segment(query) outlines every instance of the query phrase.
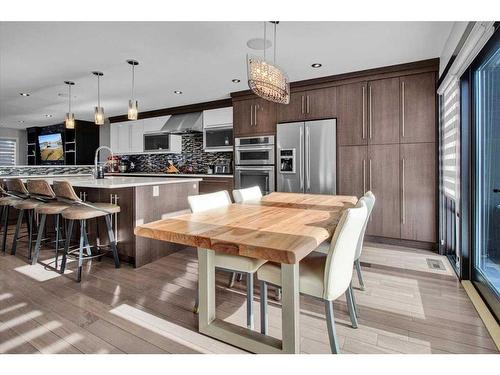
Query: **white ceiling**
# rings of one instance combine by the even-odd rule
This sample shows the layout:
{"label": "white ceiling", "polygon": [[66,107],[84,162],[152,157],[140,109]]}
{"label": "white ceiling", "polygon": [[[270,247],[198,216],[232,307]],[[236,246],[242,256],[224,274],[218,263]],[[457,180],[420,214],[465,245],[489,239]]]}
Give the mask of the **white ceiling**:
{"label": "white ceiling", "polygon": [[[67,97],[57,96],[68,91],[63,80],[75,80],[73,108],[77,119],[92,120],[97,94],[97,81],[90,71],[99,70],[105,73],[101,83],[101,94],[106,116],[125,115],[131,87],[130,67],[124,60],[132,58],[141,62],[136,71],[136,97],[142,111],[228,98],[231,91],[247,90],[245,54],[259,52],[250,50],[245,43],[250,39],[262,36],[263,22],[18,22],[0,22],[0,126],[18,128],[51,124],[61,122],[67,109]],[[277,62],[288,74],[293,81],[439,57],[454,22],[282,22],[278,25]],[[315,62],[323,63],[323,68],[314,69],[309,66]],[[30,97],[20,97],[19,92],[30,92]],[[236,77],[242,81],[236,85],[230,81]],[[181,90],[183,95],[174,95],[173,90]],[[51,114],[54,118],[46,118],[45,114]]]}

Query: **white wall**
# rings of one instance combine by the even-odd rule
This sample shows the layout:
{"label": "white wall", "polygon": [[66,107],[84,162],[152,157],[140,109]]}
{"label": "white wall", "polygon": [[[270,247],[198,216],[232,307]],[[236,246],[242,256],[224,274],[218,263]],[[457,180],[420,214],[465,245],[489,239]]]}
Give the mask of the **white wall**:
{"label": "white wall", "polygon": [[469,23],[469,22],[465,21],[460,22],[454,22],[454,23],[447,40],[446,41],[440,56],[440,61],[439,73],[440,77],[453,54]]}
{"label": "white wall", "polygon": [[16,165],[26,165],[27,163],[26,159],[27,149],[27,134],[25,129],[18,129],[6,128],[0,127],[0,138],[2,137],[9,138],[13,138],[17,139],[17,158]]}

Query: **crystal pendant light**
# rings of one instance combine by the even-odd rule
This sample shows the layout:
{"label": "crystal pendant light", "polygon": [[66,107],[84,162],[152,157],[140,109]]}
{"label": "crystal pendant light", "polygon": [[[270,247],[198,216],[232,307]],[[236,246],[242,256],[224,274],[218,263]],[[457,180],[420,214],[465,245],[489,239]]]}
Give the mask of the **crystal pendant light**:
{"label": "crystal pendant light", "polygon": [[65,128],[68,129],[74,129],[75,127],[75,122],[74,113],[71,112],[71,98],[72,100],[71,93],[71,88],[75,83],[71,81],[64,81],[64,83],[68,86],[68,90],[69,94],[68,97],[69,107],[68,111],[65,116]]}
{"label": "crystal pendant light", "polygon": [[[266,47],[264,46],[264,50],[263,57],[251,56],[247,55],[247,63],[248,85],[253,92],[266,100],[282,104],[288,104],[290,100],[290,90],[289,79],[286,73],[280,67],[276,65],[276,27],[279,21],[274,21],[274,52],[274,58],[272,64],[266,61]],[[264,45],[266,42],[266,23],[264,23]]]}
{"label": "crystal pendant light", "polygon": [[130,101],[129,99],[128,110],[128,119],[131,120],[137,120],[138,118],[138,102],[134,98],[135,75],[135,66],[139,65],[139,62],[135,60],[129,59],[131,60],[127,60],[127,63],[131,65],[132,69],[132,93]]}
{"label": "crystal pendant light", "polygon": [[100,79],[103,75],[103,73],[98,71],[91,72],[96,76],[97,76],[98,82],[98,98],[97,107],[95,107],[95,114],[94,112],[95,120],[95,124],[98,125],[103,125],[104,123],[104,109],[101,107],[100,102]]}

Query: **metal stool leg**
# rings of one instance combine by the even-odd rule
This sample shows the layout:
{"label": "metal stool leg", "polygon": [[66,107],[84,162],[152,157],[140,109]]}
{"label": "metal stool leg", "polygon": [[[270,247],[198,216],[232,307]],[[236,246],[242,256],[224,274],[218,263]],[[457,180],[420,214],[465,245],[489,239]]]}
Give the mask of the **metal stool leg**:
{"label": "metal stool leg", "polygon": [[84,246],[86,250],[87,255],[89,256],[93,255],[92,254],[90,246],[90,243],[88,239],[87,230],[86,220],[85,219],[83,225],[84,229],[83,234],[84,236],[85,246]]}
{"label": "metal stool leg", "polygon": [[[56,234],[55,261],[55,267],[57,270],[58,258],[59,247],[60,235],[60,229],[61,231],[60,224],[60,214],[57,214],[56,217],[56,221],[55,225],[56,229]],[[42,216],[41,220],[44,220]]]}
{"label": "metal stool leg", "polygon": [[[99,226],[99,222],[97,217],[95,220],[96,239],[96,250],[97,254],[101,255],[100,247],[100,243]],[[103,261],[102,260],[102,256],[99,256],[98,259],[99,262]]]}
{"label": "metal stool leg", "polygon": [[355,295],[354,291],[352,287],[352,282],[350,285],[351,295],[351,297],[352,303],[354,307],[354,309],[356,316],[356,317],[360,318],[359,317],[358,309],[355,297]]}
{"label": "metal stool leg", "polygon": [[260,281],[260,306],[261,328],[261,333],[267,335],[268,331],[268,306],[267,302],[268,294],[267,283],[263,281]]}
{"label": "metal stool leg", "polygon": [[199,312],[199,288],[197,284],[195,299],[195,303],[193,308],[193,312],[196,314],[200,313]]}
{"label": "metal stool leg", "polygon": [[336,354],[340,353],[340,351],[336,334],[334,315],[333,302],[325,300],[325,304],[326,318],[329,338],[331,350],[332,354]]}
{"label": "metal stool leg", "polygon": [[42,213],[40,220],[40,222],[38,228],[37,238],[36,242],[34,255],[32,258],[32,265],[34,265],[37,263],[40,252],[41,247],[41,243],[44,231],[46,219],[46,215]]}
{"label": "metal stool leg", "polygon": [[32,245],[33,239],[32,241],[33,231],[33,222],[34,210],[28,210],[27,215],[28,213],[28,235],[29,233],[28,240],[28,260],[31,260],[32,258]]}
{"label": "metal stool leg", "polygon": [[69,251],[69,247],[70,245],[73,228],[74,222],[73,220],[68,220],[68,226],[66,234],[66,238],[65,245],[61,265],[60,269],[61,267],[60,273],[63,274],[65,270],[67,258],[67,255]]}
{"label": "metal stool leg", "polygon": [[16,254],[17,242],[21,225],[22,225],[22,221],[24,213],[24,210],[22,209],[19,210],[18,218],[15,231],[13,240],[12,245],[11,255],[15,255]]}
{"label": "metal stool leg", "polygon": [[80,231],[79,252],[78,262],[77,275],[77,282],[81,282],[83,263],[83,249],[85,245],[85,239],[84,241],[85,235],[85,220],[80,220]]}
{"label": "metal stool leg", "polygon": [[3,227],[4,233],[3,231],[2,248],[2,249],[5,254],[6,250],[7,237],[8,229],[8,223],[10,207],[8,206],[6,206],[4,211],[3,222],[4,223]]}
{"label": "metal stool leg", "polygon": [[362,290],[365,290],[365,287],[362,274],[360,263],[359,259],[358,259],[354,262],[357,273],[360,286],[361,291]]}
{"label": "metal stool leg", "polygon": [[236,278],[236,274],[235,272],[231,272],[230,275],[229,279],[228,288],[232,288],[234,285],[234,283]]}
{"label": "metal stool leg", "polygon": [[111,220],[110,215],[106,215],[105,218],[108,234],[110,244],[113,254],[115,266],[115,268],[119,268],[120,266],[120,262],[115,239],[111,224]]}

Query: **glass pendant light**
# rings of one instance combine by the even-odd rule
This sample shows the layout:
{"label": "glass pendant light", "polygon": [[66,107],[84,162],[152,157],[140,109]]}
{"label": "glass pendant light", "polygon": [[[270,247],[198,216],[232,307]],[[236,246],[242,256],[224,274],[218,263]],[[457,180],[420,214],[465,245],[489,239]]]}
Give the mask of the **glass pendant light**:
{"label": "glass pendant light", "polygon": [[71,112],[71,98],[72,100],[71,93],[71,88],[75,83],[71,81],[64,81],[64,82],[68,87],[68,101],[69,107],[68,111],[65,116],[65,128],[68,129],[74,129],[75,127],[75,122],[74,113]]}
{"label": "glass pendant light", "polygon": [[247,55],[247,63],[248,85],[253,92],[266,100],[282,104],[289,104],[290,98],[290,90],[289,79],[286,73],[280,67],[276,65],[276,28],[279,21],[273,21],[274,27],[274,58],[272,64],[266,61],[266,22],[264,22],[264,50],[263,57],[251,56]]}
{"label": "glass pendant light", "polygon": [[101,107],[100,102],[100,79],[103,75],[103,73],[98,71],[91,72],[96,76],[97,76],[98,82],[98,98],[97,107],[95,107],[95,124],[98,125],[103,125],[104,123],[104,109]]}
{"label": "glass pendant light", "polygon": [[132,69],[132,90],[131,99],[129,100],[128,109],[128,119],[131,120],[137,120],[138,118],[138,102],[134,98],[135,75],[135,66],[139,65],[139,62],[135,60],[129,59],[131,60],[127,60],[127,63],[131,65]]}

